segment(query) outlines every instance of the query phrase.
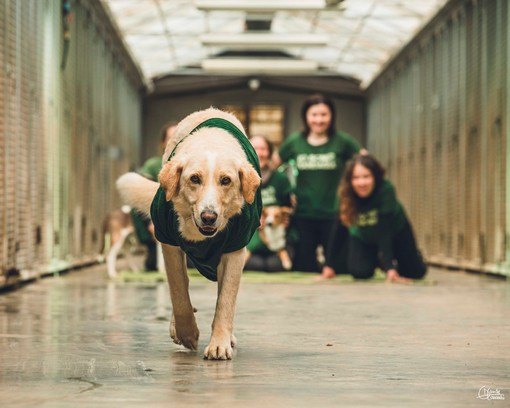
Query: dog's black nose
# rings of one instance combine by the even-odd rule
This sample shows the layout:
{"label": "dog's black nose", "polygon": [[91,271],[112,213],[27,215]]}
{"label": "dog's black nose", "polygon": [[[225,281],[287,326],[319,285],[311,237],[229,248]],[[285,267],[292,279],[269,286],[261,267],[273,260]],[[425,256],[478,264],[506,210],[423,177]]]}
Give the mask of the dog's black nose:
{"label": "dog's black nose", "polygon": [[209,211],[203,211],[200,216],[203,223],[205,225],[209,226],[214,224],[217,219],[217,215],[215,212]]}

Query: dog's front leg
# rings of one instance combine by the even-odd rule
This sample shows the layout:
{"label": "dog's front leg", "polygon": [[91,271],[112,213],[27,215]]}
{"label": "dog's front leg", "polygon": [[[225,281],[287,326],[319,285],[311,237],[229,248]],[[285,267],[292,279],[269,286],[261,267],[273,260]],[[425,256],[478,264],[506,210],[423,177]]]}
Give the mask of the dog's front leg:
{"label": "dog's front leg", "polygon": [[198,345],[199,331],[196,322],[189,294],[189,279],[187,274],[185,253],[178,247],[162,244],[162,249],[169,286],[173,312],[172,321],[170,327],[170,334],[173,340],[177,344],[181,344],[187,348],[192,350],[196,350]]}
{"label": "dog's front leg", "polygon": [[245,257],[245,248],[235,252],[229,253],[222,256],[218,269],[218,295],[215,314],[212,326],[212,332],[210,342],[204,352],[204,358],[209,359],[222,359],[220,360],[232,359],[233,355],[233,349],[236,341],[233,335],[233,322],[235,311],[237,295],[239,288]]}
{"label": "dog's front leg", "polygon": [[289,254],[286,249],[282,249],[278,251],[278,255],[282,264],[283,268],[286,270],[291,270],[292,266],[292,262],[290,258]]}

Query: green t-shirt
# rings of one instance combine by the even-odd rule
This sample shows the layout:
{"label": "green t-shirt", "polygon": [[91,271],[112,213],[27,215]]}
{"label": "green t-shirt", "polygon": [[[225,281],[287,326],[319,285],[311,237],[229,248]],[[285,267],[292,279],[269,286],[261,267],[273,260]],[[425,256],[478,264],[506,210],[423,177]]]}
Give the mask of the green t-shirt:
{"label": "green t-shirt", "polygon": [[157,156],[147,159],[142,166],[139,171],[140,174],[149,179],[154,181],[158,181],[158,177],[162,167],[162,160],[161,156]]}
{"label": "green t-shirt", "polygon": [[275,253],[269,249],[261,239],[260,237],[259,230],[257,230],[254,234],[249,243],[247,246],[248,251],[249,251],[253,254],[268,256],[269,255],[273,253]]}
{"label": "green t-shirt", "polygon": [[[258,188],[253,204],[245,203],[241,213],[231,218],[228,222],[226,228],[219,232],[213,237],[197,242],[186,241],[179,232],[179,223],[172,201],[166,201],[164,188],[160,187],[153,200],[151,207],[151,217],[155,227],[155,234],[158,241],[171,245],[180,247],[190,258],[200,273],[208,279],[213,281],[217,281],[217,268],[223,254],[236,251],[246,246],[249,242],[253,234],[260,224],[260,217],[262,210],[262,202],[260,190]],[[190,134],[202,127],[217,127],[228,131],[239,142],[245,153],[248,160],[260,175],[260,170],[258,158],[251,144],[243,133],[228,121],[217,118],[207,120],[195,128]],[[173,151],[169,159],[173,158]]]}
{"label": "green t-shirt", "polygon": [[364,242],[377,245],[382,264],[383,269],[387,270],[392,267],[392,261],[394,256],[393,251],[392,239],[405,225],[408,221],[402,204],[398,201],[394,187],[390,181],[385,179],[382,184],[370,197],[358,200],[358,215],[356,224],[349,228],[349,233]]}
{"label": "green t-shirt", "polygon": [[[133,209],[131,213],[137,238],[141,243],[146,245],[154,243],[154,239],[148,228],[150,221],[147,217],[141,215],[138,211]],[[158,181],[158,176],[162,166],[162,160],[161,156],[155,156],[146,160],[138,172],[141,175],[153,181]]]}
{"label": "green t-shirt", "polygon": [[264,207],[271,206],[291,206],[290,196],[292,189],[290,182],[286,174],[277,170],[272,172],[268,180],[261,185],[262,202]]}
{"label": "green t-shirt", "polygon": [[339,203],[337,192],[340,181],[344,171],[346,162],[359,152],[360,144],[351,136],[342,132],[336,132],[325,144],[318,146],[311,146],[301,132],[297,132],[290,135],[284,142],[278,151],[283,163],[294,159],[298,173],[295,190],[297,205],[294,215],[296,217],[312,219],[334,219],[338,211]]}

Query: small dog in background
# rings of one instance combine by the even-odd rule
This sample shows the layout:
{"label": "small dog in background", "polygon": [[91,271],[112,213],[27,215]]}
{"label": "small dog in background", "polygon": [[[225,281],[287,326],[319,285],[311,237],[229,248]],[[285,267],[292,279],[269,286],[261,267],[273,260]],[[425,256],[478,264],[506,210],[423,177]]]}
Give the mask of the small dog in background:
{"label": "small dog in background", "polygon": [[[291,214],[293,213],[293,209],[289,207],[279,206],[268,206],[263,208],[261,219],[261,226],[259,229],[259,237],[263,244],[271,251],[277,254],[280,260],[282,265],[285,270],[291,270],[292,266],[292,262],[287,249],[287,230]],[[247,254],[246,261],[248,260],[252,253],[248,252]]]}
{"label": "small dog in background", "polygon": [[[134,233],[134,227],[131,214],[131,207],[125,205],[120,208],[114,209],[108,214],[103,223],[103,243],[101,253],[105,251],[106,246],[106,241],[109,241],[108,250],[106,256],[107,270],[109,278],[114,278],[117,276],[116,261],[120,252],[129,236]],[[126,253],[126,257],[131,270],[135,271],[137,268],[129,250],[124,253]]]}

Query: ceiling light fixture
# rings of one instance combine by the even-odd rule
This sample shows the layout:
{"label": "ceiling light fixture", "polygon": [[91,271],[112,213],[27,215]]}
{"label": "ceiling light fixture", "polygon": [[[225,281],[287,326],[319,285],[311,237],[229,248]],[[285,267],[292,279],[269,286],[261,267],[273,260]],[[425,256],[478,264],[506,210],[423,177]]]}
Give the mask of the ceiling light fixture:
{"label": "ceiling light fixture", "polygon": [[327,6],[324,0],[259,0],[250,2],[241,0],[231,0],[227,1],[215,0],[198,0],[195,2],[197,9],[207,11],[235,11],[258,12],[294,11],[317,11],[324,10]]}
{"label": "ceiling light fixture", "polygon": [[260,80],[256,78],[253,78],[248,81],[248,87],[250,90],[255,92],[256,91],[260,88]]}
{"label": "ceiling light fixture", "polygon": [[243,33],[235,35],[229,34],[221,34],[210,33],[200,36],[201,43],[206,46],[221,46],[240,49],[278,49],[284,47],[318,47],[327,45],[329,38],[327,35],[315,34],[284,34],[262,33]]}
{"label": "ceiling light fixture", "polygon": [[267,74],[308,73],[318,70],[319,66],[316,61],[304,60],[267,59],[263,58],[248,58],[244,59],[238,58],[216,58],[212,59],[206,59],[202,61],[201,66],[204,71],[219,73],[231,73],[254,74],[258,74],[262,73]]}

